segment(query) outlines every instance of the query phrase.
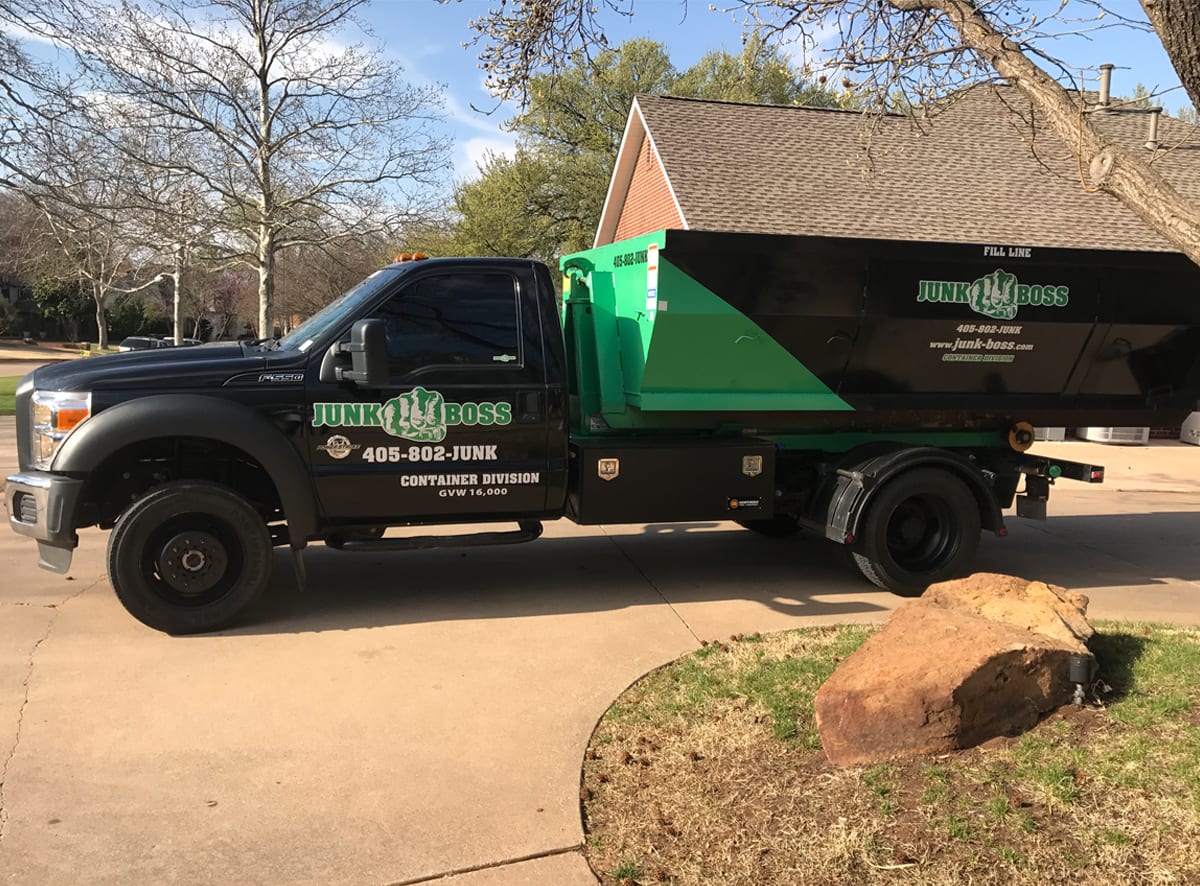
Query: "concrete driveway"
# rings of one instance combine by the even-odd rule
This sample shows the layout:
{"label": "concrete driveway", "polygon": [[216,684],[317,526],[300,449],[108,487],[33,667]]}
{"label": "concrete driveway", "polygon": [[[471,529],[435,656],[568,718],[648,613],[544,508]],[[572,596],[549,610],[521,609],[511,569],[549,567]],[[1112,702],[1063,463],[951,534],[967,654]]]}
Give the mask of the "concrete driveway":
{"label": "concrete driveway", "polygon": [[40,367],[47,364],[40,362],[0,360],[0,377],[22,377]]}
{"label": "concrete driveway", "polygon": [[59,347],[43,346],[27,346],[5,343],[0,348],[0,377],[21,377],[48,363],[55,363],[75,358],[79,351],[69,351]]}
{"label": "concrete driveway", "polygon": [[[763,539],[725,523],[585,529],[560,521],[535,544],[509,548],[365,555],[314,548],[308,554],[310,590],[297,595],[287,556],[278,554],[272,587],[239,629],[212,636],[171,639],[144,628],[123,612],[102,575],[106,533],[86,530],[69,578],[36,570],[33,546],[0,530],[0,881],[12,883],[301,883],[408,884],[440,880],[460,886],[594,883],[580,849],[579,766],[593,725],[619,691],[642,674],[709,639],[823,623],[882,619],[898,599],[867,587],[843,568],[837,549],[816,541]],[[1126,450],[1079,445],[1070,455],[1110,463],[1110,487],[1059,483],[1046,525],[1012,520],[1010,539],[985,539],[979,566],[1064,583],[1093,597],[1092,615],[1200,621],[1200,449],[1181,446]],[[14,467],[12,418],[0,420],[0,471]]]}

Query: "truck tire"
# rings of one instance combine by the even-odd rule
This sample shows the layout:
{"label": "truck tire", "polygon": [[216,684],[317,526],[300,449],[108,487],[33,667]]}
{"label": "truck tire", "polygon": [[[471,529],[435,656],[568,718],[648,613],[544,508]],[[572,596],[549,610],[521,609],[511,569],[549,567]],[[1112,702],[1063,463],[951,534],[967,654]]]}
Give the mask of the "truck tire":
{"label": "truck tire", "polygon": [[953,473],[935,468],[922,468],[903,473],[883,487],[869,503],[853,554],[856,565],[868,580],[880,587],[902,596],[919,596],[929,585],[965,574],[973,561],[979,544],[981,521],[978,503],[964,482]]}
{"label": "truck tire", "polygon": [[771,518],[740,520],[736,521],[740,526],[763,536],[778,538],[794,536],[800,529],[799,523],[796,517],[788,515],[780,515]]}
{"label": "truck tire", "polygon": [[177,635],[214,631],[229,625],[265,588],[271,572],[272,542],[262,517],[241,496],[226,487],[202,481],[181,480],[158,487],[128,507],[115,524],[108,543],[108,573],[116,595],[131,615],[151,628]]}

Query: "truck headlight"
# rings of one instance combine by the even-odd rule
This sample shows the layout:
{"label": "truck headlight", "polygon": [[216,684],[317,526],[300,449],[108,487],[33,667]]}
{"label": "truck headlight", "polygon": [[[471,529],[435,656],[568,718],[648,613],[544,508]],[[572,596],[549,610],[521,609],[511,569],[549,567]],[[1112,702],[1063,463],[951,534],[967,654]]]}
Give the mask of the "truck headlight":
{"label": "truck headlight", "polygon": [[33,456],[34,467],[41,470],[48,470],[57,452],[71,432],[91,415],[91,393],[35,391],[31,399]]}

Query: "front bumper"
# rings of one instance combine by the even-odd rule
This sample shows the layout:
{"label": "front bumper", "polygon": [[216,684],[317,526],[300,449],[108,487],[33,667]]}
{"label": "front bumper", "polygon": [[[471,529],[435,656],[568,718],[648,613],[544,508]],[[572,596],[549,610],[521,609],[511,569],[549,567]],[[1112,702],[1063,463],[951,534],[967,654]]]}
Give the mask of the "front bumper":
{"label": "front bumper", "polygon": [[38,542],[40,567],[64,574],[70,567],[73,549],[78,545],[78,538],[74,530],[74,517],[84,481],[46,472],[28,471],[8,476],[4,485],[4,502],[11,528],[19,534],[33,538]]}

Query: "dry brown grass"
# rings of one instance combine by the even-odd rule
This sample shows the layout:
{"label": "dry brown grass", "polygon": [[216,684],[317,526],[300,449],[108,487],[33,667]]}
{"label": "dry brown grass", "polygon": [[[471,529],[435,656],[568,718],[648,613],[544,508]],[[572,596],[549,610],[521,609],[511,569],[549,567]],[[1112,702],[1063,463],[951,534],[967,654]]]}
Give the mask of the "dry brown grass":
{"label": "dry brown grass", "polygon": [[1023,737],[947,756],[837,771],[815,745],[810,697],[837,662],[867,636],[862,628],[819,629],[717,643],[651,674],[624,693],[597,726],[584,766],[582,793],[591,864],[607,883],[761,884],[1200,884],[1200,657],[1200,636],[1195,632],[1118,625],[1104,630],[1095,646],[1112,693],[1108,707],[1066,708]]}

